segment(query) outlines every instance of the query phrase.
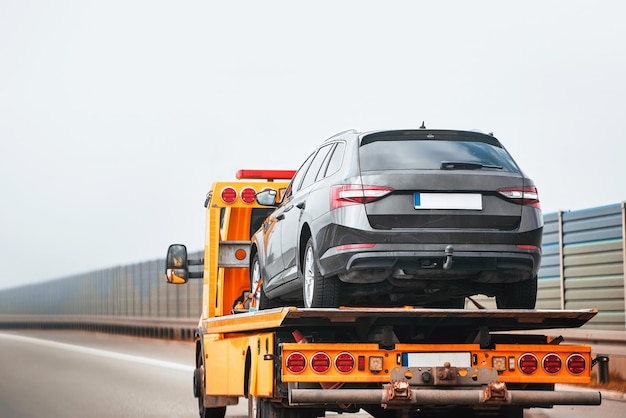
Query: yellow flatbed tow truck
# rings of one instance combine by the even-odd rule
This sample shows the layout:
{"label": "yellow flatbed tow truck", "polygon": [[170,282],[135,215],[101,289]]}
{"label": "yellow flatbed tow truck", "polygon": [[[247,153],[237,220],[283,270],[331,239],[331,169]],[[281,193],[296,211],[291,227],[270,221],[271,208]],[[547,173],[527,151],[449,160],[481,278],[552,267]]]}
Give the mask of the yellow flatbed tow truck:
{"label": "yellow flatbed tow truck", "polygon": [[248,399],[249,418],[307,418],[324,416],[327,410],[342,413],[365,410],[374,417],[395,418],[417,415],[522,417],[524,408],[560,405],[600,405],[602,396],[596,391],[556,391],[555,384],[584,384],[590,382],[592,362],[590,346],[562,344],[562,338],[546,336],[546,330],[580,327],[596,314],[596,310],[500,310],[426,309],[410,306],[387,308],[372,307],[304,308],[289,306],[264,310],[255,310],[255,292],[250,283],[250,237],[272,209],[259,205],[254,198],[255,193],[268,188],[276,189],[279,198],[294,172],[287,170],[239,170],[235,180],[214,183],[206,198],[206,236],[203,260],[189,260],[185,245],[175,244],[168,249],[165,275],[168,282],[181,285],[194,278],[203,280],[202,313],[195,335],[194,395],[198,400],[200,418],[224,418],[227,405],[236,405],[243,396]]}

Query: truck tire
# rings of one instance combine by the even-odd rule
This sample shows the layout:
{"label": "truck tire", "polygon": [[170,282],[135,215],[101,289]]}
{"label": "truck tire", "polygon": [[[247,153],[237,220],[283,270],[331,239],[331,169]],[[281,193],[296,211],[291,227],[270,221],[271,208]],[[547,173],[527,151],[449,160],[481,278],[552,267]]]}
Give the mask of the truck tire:
{"label": "truck tire", "polygon": [[226,407],[208,408],[204,406],[204,393],[206,392],[205,388],[204,373],[204,361],[201,351],[198,356],[198,368],[196,369],[197,373],[194,373],[194,394],[197,394],[198,401],[199,417],[202,418],[224,418],[226,413]]}
{"label": "truck tire", "polygon": [[340,288],[340,281],[335,277],[323,278],[319,272],[317,261],[312,239],[310,237],[305,248],[303,260],[303,296],[305,308],[312,308],[329,307],[334,308],[339,306]]}
{"label": "truck tire", "polygon": [[325,412],[322,410],[308,409],[284,408],[266,399],[250,396],[248,398],[248,418],[316,418],[325,416]]}
{"label": "truck tire", "polygon": [[496,300],[497,308],[502,309],[534,309],[536,304],[537,290],[537,277],[530,278],[532,279],[511,283],[504,283],[500,289],[500,293],[496,295]]}

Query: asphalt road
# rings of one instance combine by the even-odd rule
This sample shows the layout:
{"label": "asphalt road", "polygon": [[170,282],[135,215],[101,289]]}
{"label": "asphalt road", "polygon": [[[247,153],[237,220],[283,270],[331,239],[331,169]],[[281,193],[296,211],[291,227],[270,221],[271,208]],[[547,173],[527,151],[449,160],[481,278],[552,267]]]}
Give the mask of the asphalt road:
{"label": "asphalt road", "polygon": [[[29,331],[11,332],[1,331],[0,336],[0,418],[22,418],[45,417],[49,418],[100,417],[130,418],[149,417],[188,418],[197,417],[196,399],[192,396],[193,345],[189,342],[172,341],[67,331]],[[525,412],[525,417],[542,418],[571,418],[597,416],[608,418],[624,417],[626,403],[605,399],[601,407],[556,407],[552,409],[532,409]],[[239,404],[228,408],[227,416],[231,418],[245,418],[247,414],[247,403],[243,398]],[[370,417],[364,414],[342,414],[341,418]]]}

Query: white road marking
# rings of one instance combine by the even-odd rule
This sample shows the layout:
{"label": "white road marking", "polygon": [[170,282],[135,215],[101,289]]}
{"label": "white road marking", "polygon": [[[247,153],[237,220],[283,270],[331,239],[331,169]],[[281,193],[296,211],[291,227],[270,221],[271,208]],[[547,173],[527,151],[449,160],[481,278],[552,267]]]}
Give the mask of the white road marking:
{"label": "white road marking", "polygon": [[183,364],[139,356],[120,353],[104,350],[81,346],[53,341],[23,336],[17,335],[0,333],[0,338],[8,339],[33,344],[75,352],[89,354],[112,359],[132,362],[187,372],[191,372],[195,369],[190,365]]}

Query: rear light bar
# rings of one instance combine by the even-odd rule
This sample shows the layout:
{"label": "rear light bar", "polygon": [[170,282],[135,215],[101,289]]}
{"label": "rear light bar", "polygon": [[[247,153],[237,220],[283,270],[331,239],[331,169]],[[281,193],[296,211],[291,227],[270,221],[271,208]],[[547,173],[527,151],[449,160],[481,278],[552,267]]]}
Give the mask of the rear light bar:
{"label": "rear light bar", "polygon": [[540,208],[540,203],[539,201],[537,188],[533,186],[528,186],[526,187],[515,187],[498,189],[499,193],[510,200],[522,205]]}
{"label": "rear light bar", "polygon": [[380,199],[392,192],[392,188],[380,186],[373,186],[353,185],[337,185],[332,187],[331,192],[331,210],[341,207],[349,205],[370,203]]}
{"label": "rear light bar", "polygon": [[[544,379],[548,376],[558,376],[562,379],[571,379],[584,377],[584,373],[589,371],[589,362],[583,354],[579,353],[553,351],[549,352],[539,350],[535,352],[520,352],[524,354],[505,353],[491,357],[491,366],[507,380],[516,375],[537,376]],[[384,356],[371,352],[354,352],[343,351],[327,352],[319,349],[311,352],[301,351],[295,351],[287,355],[285,362],[286,370],[295,375],[302,374],[309,368],[318,375],[326,375],[330,378],[337,373],[346,375],[355,372],[361,374],[365,371],[369,376],[378,375],[382,372],[388,373],[388,360]],[[396,365],[401,366],[402,354],[397,354]],[[478,361],[477,354],[474,354],[475,358],[472,362],[475,368]]]}

